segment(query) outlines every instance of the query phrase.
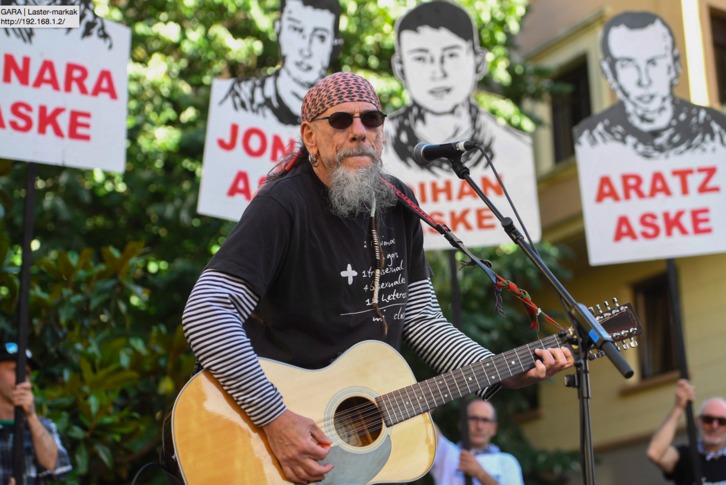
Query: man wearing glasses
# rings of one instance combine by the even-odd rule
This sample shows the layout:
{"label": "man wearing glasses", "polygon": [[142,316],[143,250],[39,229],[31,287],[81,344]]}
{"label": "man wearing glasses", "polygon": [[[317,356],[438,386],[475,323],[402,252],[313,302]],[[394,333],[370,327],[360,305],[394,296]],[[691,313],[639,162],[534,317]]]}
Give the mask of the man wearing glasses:
{"label": "man wearing glasses", "polygon": [[[648,458],[662,469],[665,477],[679,485],[691,485],[694,481],[690,454],[688,445],[673,446],[673,442],[679,422],[688,402],[693,402],[695,398],[694,388],[688,380],[680,379],[677,384],[674,405],[664,421],[653,436],[647,451]],[[705,483],[726,483],[726,400],[720,397],[713,397],[703,401],[696,421],[700,432],[700,440],[698,446],[702,476]]]}
{"label": "man wearing glasses", "polygon": [[[47,418],[38,416],[35,411],[34,397],[29,377],[23,383],[16,384],[16,366],[18,347],[16,343],[6,343],[0,347],[0,484],[5,485],[12,482],[13,473],[13,447],[14,415],[16,407],[22,407],[26,420],[25,445],[26,466],[25,473],[25,485],[37,485],[45,483],[45,480],[58,480],[71,469],[69,457],[60,440],[54,423]],[[38,365],[32,358],[30,352],[26,351],[28,366],[27,377],[32,369],[38,369]]]}
{"label": "man wearing glasses", "polygon": [[501,452],[498,446],[490,442],[497,432],[497,420],[495,408],[487,401],[478,399],[469,403],[467,407],[467,415],[470,450],[462,449],[460,444],[456,444],[450,441],[439,431],[438,444],[434,464],[431,470],[431,474],[435,481],[436,485],[463,485],[465,481],[465,475],[472,477],[475,484],[488,485],[523,485],[523,479],[520,465],[515,457],[508,453]]}
{"label": "man wearing glasses", "polygon": [[[345,447],[335,445],[333,431],[316,420],[318,416],[304,416],[293,411],[296,407],[267,377],[256,357],[263,357],[306,369],[321,369],[333,363],[343,352],[364,341],[381,341],[398,350],[404,342],[439,373],[484,359],[492,353],[460,332],[445,319],[436,300],[423,247],[423,233],[419,219],[399,201],[393,187],[413,201],[413,193],[403,182],[384,173],[381,158],[384,141],[383,126],[385,119],[378,96],[369,82],[354,73],[338,72],[323,79],[307,92],[301,108],[300,147],[282,162],[257,193],[236,226],[201,274],[186,304],[182,320],[185,335],[202,366],[211,373],[256,426],[264,431],[270,447],[287,479],[296,483],[350,483],[372,468],[325,460],[328,454],[345,453]],[[536,368],[503,382],[511,388],[536,382],[574,364],[569,350],[537,349]],[[479,393],[490,396],[496,384]],[[349,382],[330,383],[344,388]]]}

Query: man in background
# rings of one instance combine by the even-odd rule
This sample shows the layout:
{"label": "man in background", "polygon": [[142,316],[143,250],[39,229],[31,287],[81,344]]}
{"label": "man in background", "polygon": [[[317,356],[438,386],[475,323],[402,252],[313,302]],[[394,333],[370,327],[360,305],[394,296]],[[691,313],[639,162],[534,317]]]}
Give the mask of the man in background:
{"label": "man in background", "polygon": [[521,468],[516,458],[511,454],[502,452],[499,448],[491,442],[497,431],[497,420],[495,408],[487,401],[477,399],[470,402],[467,407],[467,420],[470,446],[470,450],[462,449],[460,444],[456,444],[448,440],[439,430],[438,435],[438,444],[434,464],[430,472],[435,481],[436,485],[463,485],[465,481],[465,475],[472,477],[474,484],[489,485],[523,485],[523,480]]}
{"label": "man in background", "polygon": [[[688,403],[695,401],[695,389],[687,379],[680,379],[676,387],[674,404],[664,421],[652,437],[647,452],[648,458],[662,470],[665,478],[674,482],[678,485],[690,485],[694,483],[693,468],[688,445],[673,445],[674,439],[680,419]],[[698,445],[701,472],[705,483],[726,483],[726,399],[719,397],[713,397],[704,401],[697,416],[697,423],[701,438]]]}
{"label": "man in background", "polygon": [[[34,396],[29,377],[22,383],[16,385],[16,367],[18,346],[14,343],[6,343],[0,347],[0,484],[13,483],[13,438],[15,407],[21,407],[25,415],[26,424],[24,450],[26,467],[24,485],[40,485],[49,480],[58,480],[71,469],[69,457],[60,440],[54,423],[47,418],[38,416],[35,411]],[[38,365],[27,350],[28,367],[26,376],[30,376],[31,368],[37,369]]]}

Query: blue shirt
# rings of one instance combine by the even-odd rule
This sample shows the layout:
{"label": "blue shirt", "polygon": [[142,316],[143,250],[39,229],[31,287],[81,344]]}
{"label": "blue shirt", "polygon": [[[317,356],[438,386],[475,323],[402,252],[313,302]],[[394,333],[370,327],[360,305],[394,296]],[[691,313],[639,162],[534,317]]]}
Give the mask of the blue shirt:
{"label": "blue shirt", "polygon": [[[461,451],[460,445],[453,443],[439,432],[439,436],[434,463],[431,469],[430,473],[437,485],[465,485],[465,474],[459,470],[459,459]],[[475,454],[476,459],[485,471],[495,479],[501,485],[523,485],[523,480],[521,468],[516,458],[512,454],[501,452],[496,445],[489,445],[483,452]],[[481,485],[478,480],[472,479],[472,484]]]}

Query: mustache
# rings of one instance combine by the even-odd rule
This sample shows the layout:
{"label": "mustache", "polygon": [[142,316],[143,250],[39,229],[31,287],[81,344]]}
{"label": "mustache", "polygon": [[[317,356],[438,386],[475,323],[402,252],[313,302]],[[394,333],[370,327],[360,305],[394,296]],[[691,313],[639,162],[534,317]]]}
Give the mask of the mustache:
{"label": "mustache", "polygon": [[377,156],[375,151],[373,148],[361,146],[360,147],[345,149],[340,150],[336,155],[336,161],[340,164],[345,158],[361,156],[367,156],[376,161],[377,161]]}

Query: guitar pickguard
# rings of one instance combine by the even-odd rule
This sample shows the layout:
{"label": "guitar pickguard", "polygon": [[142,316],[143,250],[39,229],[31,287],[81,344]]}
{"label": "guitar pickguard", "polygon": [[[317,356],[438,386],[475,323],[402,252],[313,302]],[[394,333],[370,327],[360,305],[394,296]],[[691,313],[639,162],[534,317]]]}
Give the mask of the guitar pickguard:
{"label": "guitar pickguard", "polygon": [[336,467],[328,473],[323,481],[318,483],[329,485],[364,485],[369,483],[383,468],[389,459],[392,448],[390,437],[386,435],[382,443],[367,453],[357,453],[349,451],[341,446],[333,446],[323,463],[333,463]]}

